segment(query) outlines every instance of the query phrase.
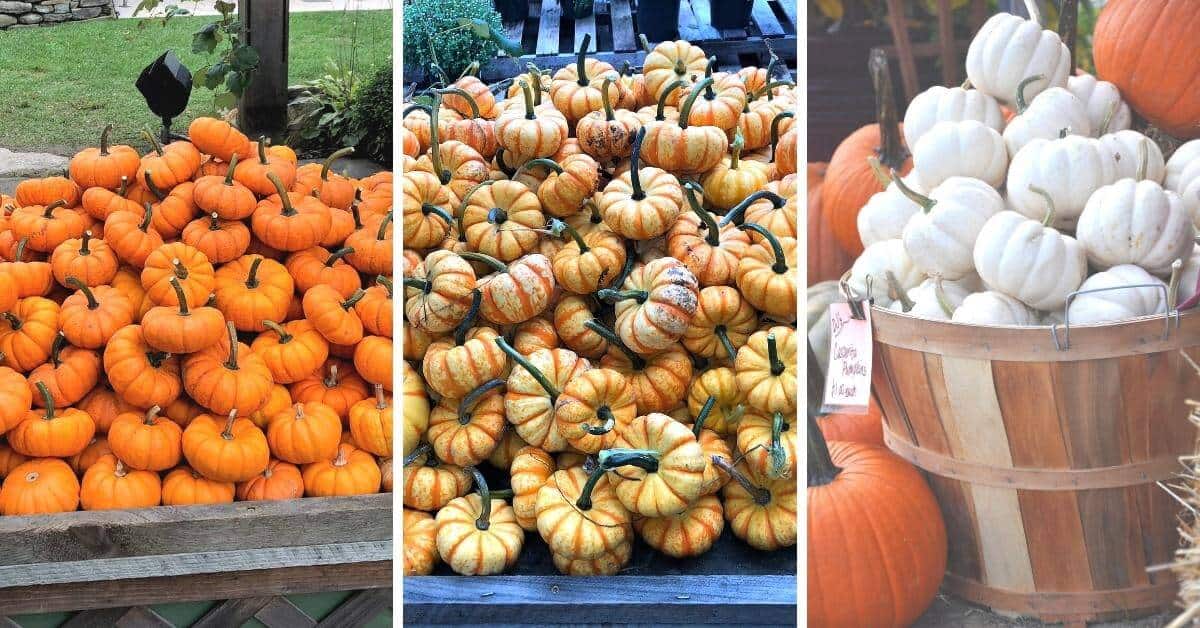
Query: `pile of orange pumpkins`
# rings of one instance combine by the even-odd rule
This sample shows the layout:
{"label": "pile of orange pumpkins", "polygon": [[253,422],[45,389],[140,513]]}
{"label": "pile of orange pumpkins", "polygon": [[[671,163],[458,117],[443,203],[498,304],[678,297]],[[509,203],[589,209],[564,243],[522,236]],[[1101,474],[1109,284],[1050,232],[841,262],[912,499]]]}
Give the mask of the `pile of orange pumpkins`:
{"label": "pile of orange pumpkins", "polygon": [[69,176],[25,180],[0,200],[0,515],[34,515],[63,512],[374,493],[391,488],[392,422],[392,174],[385,171],[357,181],[331,171],[330,163],[350,150],[337,151],[327,162],[298,166],[290,148],[253,141],[222,119],[196,118],[187,135],[163,145],[146,132],[151,148],[144,156],[131,146],[109,145],[107,127],[98,146],[81,151],[70,160]]}
{"label": "pile of orange pumpkins", "polygon": [[[615,574],[630,560],[637,535],[654,550],[682,559],[710,550],[725,528],[755,548],[767,551],[793,546],[797,538],[796,490],[797,226],[796,87],[772,77],[774,67],[719,71],[701,48],[683,40],[648,46],[640,72],[588,57],[586,35],[575,62],[550,74],[532,66],[495,92],[471,74],[403,108],[401,199],[403,214],[403,511],[405,575],[429,575],[441,561],[459,575],[498,575],[516,564],[529,531],[546,543],[560,572],[575,575]],[[495,467],[506,486],[487,486],[482,466]]]}

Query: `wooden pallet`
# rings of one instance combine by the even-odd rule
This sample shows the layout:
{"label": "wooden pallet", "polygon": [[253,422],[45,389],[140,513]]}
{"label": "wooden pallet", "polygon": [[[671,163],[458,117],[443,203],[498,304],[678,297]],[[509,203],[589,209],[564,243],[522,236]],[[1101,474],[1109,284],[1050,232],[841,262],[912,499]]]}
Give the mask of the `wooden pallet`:
{"label": "wooden pallet", "polygon": [[[0,607],[5,615],[82,610],[66,626],[113,625],[121,617],[131,626],[172,626],[148,607],[155,604],[223,600],[194,626],[235,626],[253,616],[269,626],[363,625],[389,605],[392,576],[392,494],[263,502],[244,502],[213,506],[165,507],[127,511],[72,512],[46,516],[0,518]],[[299,593],[360,590],[318,623],[281,596]],[[0,615],[0,626],[21,625]]]}
{"label": "wooden pallet", "polygon": [[[594,14],[577,20],[568,12],[572,0],[530,0],[526,19],[503,23],[506,37],[521,42],[523,50],[535,52],[514,59],[503,54],[481,69],[480,76],[485,82],[492,83],[525,71],[527,63],[533,63],[542,69],[554,70],[572,63],[585,35],[591,35],[591,55],[619,68],[625,61],[639,67],[644,56],[639,43],[638,13],[636,0],[595,0]],[[766,64],[769,59],[767,41],[780,59],[793,69],[796,62],[798,0],[754,0],[751,21],[747,28],[718,30],[711,25],[711,0],[681,0],[678,28],[680,37],[700,45],[709,55],[716,55],[720,66],[727,68]],[[405,67],[404,82],[423,84],[431,81],[422,69]]]}

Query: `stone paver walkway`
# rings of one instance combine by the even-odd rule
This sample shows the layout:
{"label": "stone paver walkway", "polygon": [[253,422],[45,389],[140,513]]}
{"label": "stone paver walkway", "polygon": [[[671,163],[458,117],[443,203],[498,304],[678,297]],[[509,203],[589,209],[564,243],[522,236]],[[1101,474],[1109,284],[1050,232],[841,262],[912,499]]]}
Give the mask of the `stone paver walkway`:
{"label": "stone paver walkway", "polygon": [[69,159],[63,156],[46,153],[19,153],[0,147],[0,193],[11,195],[17,185],[22,179],[58,175],[62,175],[67,168]]}
{"label": "stone paver walkway", "polygon": [[[289,0],[289,8],[292,13],[303,12],[356,10],[392,10],[394,0]],[[194,15],[216,15],[212,0],[167,0],[154,12],[161,15],[166,6],[171,5],[179,6],[188,10]],[[145,13],[133,16],[134,11],[141,0],[115,0],[116,10],[119,18],[148,17]]]}

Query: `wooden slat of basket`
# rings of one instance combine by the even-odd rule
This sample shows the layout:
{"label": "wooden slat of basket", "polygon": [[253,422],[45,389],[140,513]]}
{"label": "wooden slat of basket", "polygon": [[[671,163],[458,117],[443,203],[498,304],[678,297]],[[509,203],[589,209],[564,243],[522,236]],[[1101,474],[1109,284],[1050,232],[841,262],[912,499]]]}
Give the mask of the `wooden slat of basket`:
{"label": "wooden slat of basket", "polygon": [[559,0],[543,0],[541,10],[539,28],[535,54],[542,55],[555,54],[559,53],[559,40],[560,24],[562,17],[562,10],[559,4]]}
{"label": "wooden slat of basket", "polygon": [[768,5],[766,0],[755,0],[752,9],[752,18],[762,36],[768,36],[783,35],[785,31]]}
{"label": "wooden slat of basket", "polygon": [[718,40],[722,38],[721,34],[711,25],[711,21],[708,0],[680,0],[679,31],[681,38],[694,42],[701,42]]}
{"label": "wooden slat of basket", "polygon": [[618,52],[633,51],[638,49],[638,43],[635,35],[630,0],[612,0],[611,8],[612,24],[612,31],[614,50]]}

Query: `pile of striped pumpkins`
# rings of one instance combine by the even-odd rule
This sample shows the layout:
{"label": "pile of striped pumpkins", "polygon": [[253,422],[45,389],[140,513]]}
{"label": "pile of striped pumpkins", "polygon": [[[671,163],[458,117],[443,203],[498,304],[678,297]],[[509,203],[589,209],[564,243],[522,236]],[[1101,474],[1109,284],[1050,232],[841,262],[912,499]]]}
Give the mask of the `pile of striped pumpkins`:
{"label": "pile of striped pumpkins", "polygon": [[[796,357],[797,238],[795,88],[761,67],[721,73],[700,48],[683,40],[650,45],[640,72],[588,58],[586,35],[576,63],[550,74],[531,67],[498,96],[475,76],[466,76],[403,109],[402,177],[404,305],[403,434],[404,569],[407,575],[430,574],[440,561],[462,575],[498,574],[514,565],[530,531],[547,543],[559,570],[567,574],[614,574],[630,560],[636,533],[651,547],[675,558],[707,552],[728,524],[735,536],[764,551],[796,543]],[[481,469],[490,464],[506,482],[488,487]]]}
{"label": "pile of striped pumpkins", "polygon": [[225,121],[200,117],[182,137],[163,145],[147,132],[151,149],[144,156],[129,146],[109,145],[107,127],[97,145],[72,157],[68,175],[21,181],[12,196],[0,200],[0,515],[32,515],[84,510],[120,509],[370,493],[390,488],[392,352],[392,175],[386,171],[358,181],[333,172],[328,165],[349,151],[337,151],[328,162],[298,166],[290,148],[253,142]]}

